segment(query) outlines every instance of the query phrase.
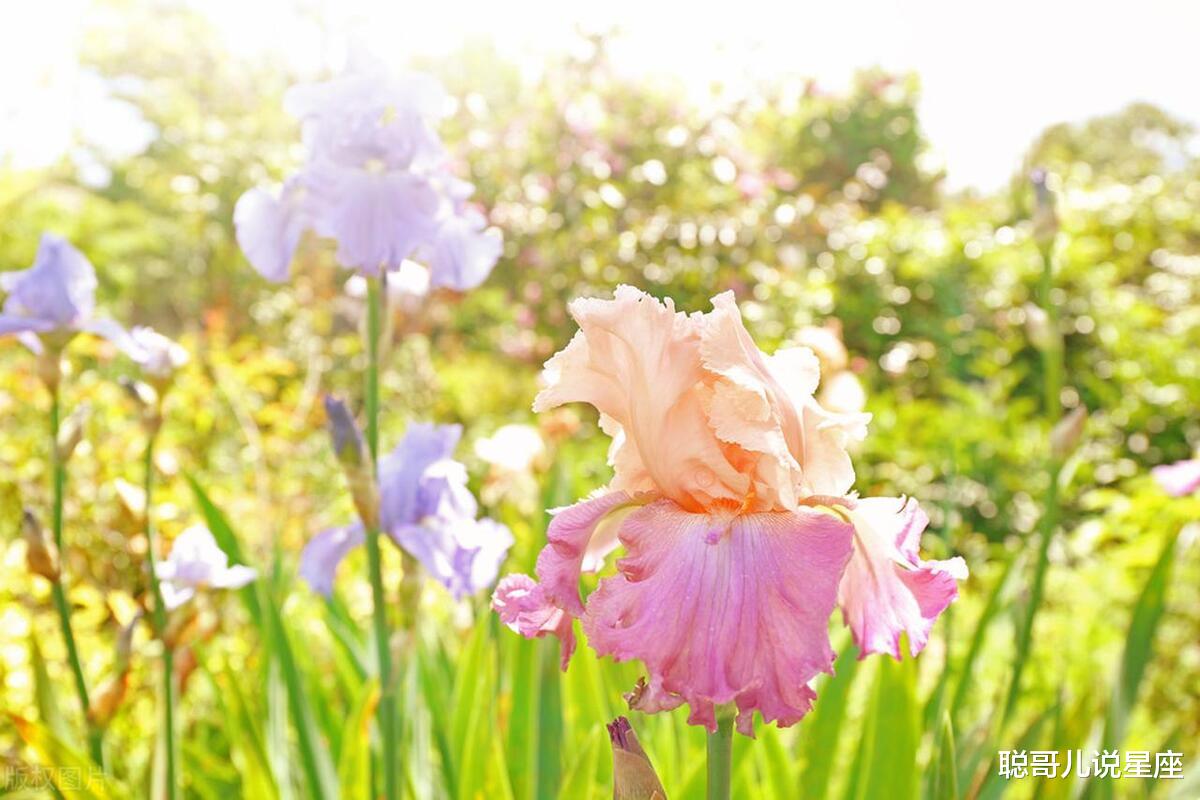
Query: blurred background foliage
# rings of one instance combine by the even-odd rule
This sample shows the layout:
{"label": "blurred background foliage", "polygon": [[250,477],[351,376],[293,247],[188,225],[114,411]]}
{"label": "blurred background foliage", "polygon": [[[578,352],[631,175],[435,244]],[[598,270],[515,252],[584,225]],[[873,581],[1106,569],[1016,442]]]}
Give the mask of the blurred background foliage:
{"label": "blurred background foliage", "polygon": [[[528,569],[544,539],[545,508],[569,502],[606,483],[605,443],[589,410],[531,417],[539,365],[572,335],[566,302],[629,282],[693,311],[721,290],[734,289],[751,332],[766,350],[792,341],[802,328],[836,319],[875,421],[856,462],[862,494],[913,494],[931,513],[928,552],[964,554],[973,574],[916,667],[848,660],[804,724],[737,747],[741,796],[876,796],[854,777],[870,761],[868,725],[890,681],[912,693],[909,705],[882,709],[912,719],[913,786],[936,797],[935,766],[945,760],[940,713],[952,708],[960,796],[1074,796],[1081,786],[1067,781],[996,783],[988,763],[998,747],[1085,748],[1096,744],[1123,658],[1135,603],[1165,545],[1179,538],[1150,661],[1124,741],[1126,749],[1182,749],[1190,775],[1200,754],[1200,499],[1170,499],[1147,477],[1150,466],[1188,457],[1200,442],[1200,168],[1193,129],[1159,109],[1139,104],[1081,124],[1049,127],[1030,147],[1025,163],[1049,170],[1061,220],[1055,294],[1068,364],[1062,407],[1090,410],[1084,438],[1062,474],[1062,529],[1053,541],[1046,593],[1015,719],[999,721],[1030,577],[1047,439],[1032,302],[1040,272],[1025,171],[997,194],[945,193],[920,129],[917,78],[864,71],[844,94],[766,85],[752,101],[688,103],[670,82],[621,79],[607,62],[603,39],[593,38],[531,81],[481,45],[418,66],[440,76],[457,103],[442,132],[506,242],[503,259],[485,286],[465,296],[399,297],[384,382],[384,445],[416,418],[465,424],[463,455],[490,509],[517,534],[510,569]],[[309,535],[352,515],[323,430],[322,392],[360,399],[362,305],[322,242],[306,242],[289,286],[268,285],[244,261],[232,237],[232,206],[247,187],[282,176],[299,158],[297,125],[280,108],[289,70],[226,50],[200,15],[120,5],[87,36],[85,62],[146,123],[147,147],[119,160],[82,146],[51,168],[30,172],[0,166],[0,252],[5,269],[28,266],[44,229],[67,235],[98,267],[101,306],[115,318],[175,334],[195,355],[171,396],[157,463],[166,478],[153,512],[168,538],[203,516],[187,475],[224,511],[291,628],[324,741],[334,750],[365,686],[351,656],[366,640],[339,647],[334,622],[366,618],[366,581],[347,579],[329,606],[294,581],[296,553]],[[430,586],[420,626],[397,645],[419,655],[406,673],[410,790],[417,796],[605,797],[608,759],[601,722],[619,711],[638,670],[579,656],[559,687],[551,644],[521,642],[490,619],[483,596],[457,606]],[[64,398],[94,407],[85,443],[71,463],[66,554],[88,675],[97,682],[111,666],[116,633],[145,601],[137,412],[114,379],[132,370],[106,342],[76,340]],[[304,796],[273,651],[232,597],[215,599],[183,701],[188,796]],[[44,394],[28,352],[11,340],[0,345],[0,524],[0,708],[46,720],[39,686],[68,686],[45,583],[25,574],[18,508],[48,509]],[[132,688],[107,737],[117,778],[144,786],[154,758],[154,659],[136,657]],[[677,715],[634,719],[672,797],[696,796],[702,737]],[[472,443],[510,422],[538,424],[549,449],[519,481],[473,456]],[[1122,782],[1116,796],[1170,796],[1176,786]],[[0,722],[0,754],[29,757],[7,722]],[[488,738],[463,766],[477,729]]]}

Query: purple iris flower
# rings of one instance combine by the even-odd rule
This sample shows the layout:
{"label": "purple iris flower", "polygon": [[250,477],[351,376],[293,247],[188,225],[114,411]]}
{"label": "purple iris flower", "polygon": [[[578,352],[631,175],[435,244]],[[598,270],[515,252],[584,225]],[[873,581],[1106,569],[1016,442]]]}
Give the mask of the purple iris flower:
{"label": "purple iris flower", "polygon": [[143,357],[142,348],[119,324],[109,319],[94,317],[94,294],[98,284],[93,267],[86,257],[65,240],[52,234],[42,234],[34,264],[29,269],[0,274],[0,289],[8,293],[0,318],[0,336],[14,334],[32,351],[39,354],[43,352],[43,344],[39,337],[45,337],[55,348],[62,348],[76,333],[87,332],[107,338],[135,359]]}
{"label": "purple iris flower", "polygon": [[424,261],[431,267],[431,284],[463,291],[479,285],[489,274],[501,252],[499,236],[486,230],[486,219],[467,203],[475,187],[450,175],[446,154],[435,129],[445,103],[442,87],[430,77],[415,74],[395,76],[373,69],[348,73],[328,82],[293,87],[285,97],[285,108],[300,120],[308,156],[302,168],[288,179],[277,193],[261,188],[250,189],[238,202],[234,216],[238,241],[249,261],[266,279],[285,281],[298,242],[306,229],[336,241],[338,261],[366,276],[399,269],[406,258]]}
{"label": "purple iris flower", "polygon": [[[466,468],[452,457],[462,433],[459,425],[412,424],[397,448],[380,460],[379,468],[381,528],[395,543],[416,558],[432,576],[457,598],[473,594],[495,582],[500,566],[514,540],[508,528],[490,519],[476,519],[478,504],[468,488]],[[366,540],[361,522],[320,532],[309,541],[301,555],[300,574],[317,593],[330,594],[336,569],[348,553]]]}

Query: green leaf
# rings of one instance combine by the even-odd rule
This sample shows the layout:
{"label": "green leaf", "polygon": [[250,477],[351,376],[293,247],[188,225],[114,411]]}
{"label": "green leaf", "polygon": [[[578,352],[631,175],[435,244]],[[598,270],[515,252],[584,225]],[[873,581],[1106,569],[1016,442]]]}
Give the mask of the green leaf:
{"label": "green leaf", "polygon": [[[329,752],[323,744],[310,698],[312,691],[303,679],[288,630],[275,599],[268,594],[261,580],[252,582],[239,591],[248,612],[263,633],[270,655],[277,661],[286,689],[289,713],[296,730],[301,762],[310,796],[317,799],[336,796],[336,776]],[[196,479],[188,475],[188,482],[208,526],[219,545],[234,563],[247,563],[237,535],[225,515],[211,500]]]}
{"label": "green leaf", "polygon": [[30,655],[34,678],[35,702],[41,722],[63,742],[72,742],[70,729],[58,706],[55,689],[50,679],[45,660],[35,635],[30,635]]}
{"label": "green leaf", "polygon": [[46,768],[46,775],[60,794],[67,800],[132,800],[133,794],[128,789],[109,776],[86,755],[60,738],[47,726],[10,713],[8,717],[16,729],[19,736],[34,753],[42,766]]}
{"label": "green leaf", "polygon": [[860,665],[857,649],[852,646],[845,648],[835,663],[833,676],[827,679],[819,690],[813,711],[800,726],[804,769],[801,775],[801,796],[818,800],[827,796],[839,745],[843,741],[840,732],[845,716],[850,689]]}
{"label": "green leaf", "polygon": [[597,783],[597,774],[600,768],[600,760],[603,756],[607,739],[604,729],[599,729],[591,732],[584,740],[584,744],[568,768],[557,796],[561,800],[585,800],[601,796],[601,788]]}
{"label": "green leaf", "polygon": [[339,785],[347,797],[368,797],[370,793],[370,728],[380,696],[379,682],[373,678],[364,685],[349,717],[346,721],[338,763]]}
{"label": "green leaf", "polygon": [[917,752],[920,738],[920,711],[916,696],[916,675],[915,660],[909,659],[899,662],[881,658],[876,684],[876,690],[867,726],[870,748],[866,763],[864,798],[885,797],[906,800],[916,797],[918,786]]}
{"label": "green leaf", "polygon": [[[1121,664],[1107,712],[1102,740],[1103,749],[1117,750],[1124,741],[1130,715],[1136,702],[1139,688],[1147,667],[1152,659],[1154,637],[1166,607],[1166,597],[1175,556],[1178,531],[1169,536],[1135,604],[1126,638]],[[1085,796],[1102,800],[1113,797],[1113,779],[1106,777],[1090,781]]]}
{"label": "green leaf", "polygon": [[[215,505],[196,478],[190,474],[185,473],[186,479],[208,527],[218,544],[234,564],[246,564],[247,561],[242,551],[238,538],[224,513]],[[266,623],[261,607],[258,582],[252,582],[238,591],[251,617],[260,629],[266,630]]]}
{"label": "green leaf", "polygon": [[971,692],[976,675],[975,664],[982,650],[992,622],[1003,606],[1002,600],[1013,577],[1021,572],[1018,566],[1020,556],[1012,556],[1008,561],[1001,576],[989,594],[984,608],[976,625],[965,657],[957,669],[960,676],[950,706],[951,719],[956,721],[964,703]]}
{"label": "green leaf", "polygon": [[280,793],[263,738],[259,710],[251,708],[241,689],[241,682],[238,677],[227,670],[219,680],[213,678],[214,694],[224,713],[225,733],[229,741],[231,760],[237,765],[241,783],[241,792],[246,797],[278,798]]}
{"label": "green leaf", "polygon": [[957,800],[959,796],[958,781],[958,771],[955,741],[952,721],[948,713],[943,715],[939,733],[937,751],[933,767],[933,783],[930,797],[934,800]]}

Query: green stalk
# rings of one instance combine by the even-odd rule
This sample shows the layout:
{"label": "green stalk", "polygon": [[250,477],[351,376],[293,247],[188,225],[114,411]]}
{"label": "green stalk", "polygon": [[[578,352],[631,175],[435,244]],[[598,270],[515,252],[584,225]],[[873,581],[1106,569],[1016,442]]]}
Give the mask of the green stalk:
{"label": "green stalk", "polygon": [[144,459],[144,531],[147,549],[147,561],[154,594],[154,625],[163,647],[163,694],[166,749],[166,797],[170,800],[178,798],[178,779],[176,759],[174,660],[172,647],[167,643],[164,635],[167,627],[167,613],[156,568],[156,558],[157,538],[151,515],[154,466],[153,461],[154,446],[157,438],[159,417],[156,421],[146,443]]}
{"label": "green stalk", "polygon": [[733,717],[728,715],[719,715],[717,721],[717,731],[707,734],[707,800],[729,800],[731,796],[732,767]]}
{"label": "green stalk", "polygon": [[[376,646],[381,693],[377,713],[377,719],[382,741],[382,768],[384,780],[384,798],[395,800],[399,797],[398,759],[400,754],[396,734],[395,689],[392,673],[390,638],[382,573],[380,543],[380,531],[377,525],[367,531],[366,541],[373,598],[373,629]],[[386,273],[380,278],[369,278],[368,285],[367,343],[369,360],[366,378],[366,436],[374,470],[377,478],[379,453],[379,349],[381,334],[382,305],[385,295]]]}
{"label": "green stalk", "polygon": [[[1020,694],[1021,679],[1030,652],[1035,619],[1043,598],[1045,577],[1048,569],[1048,553],[1059,518],[1059,480],[1063,459],[1052,451],[1047,435],[1047,453],[1045,463],[1047,483],[1039,529],[1038,555],[1028,604],[1017,644],[1016,659],[1004,710],[1003,721],[1009,720]],[[1044,414],[1047,431],[1051,431],[1061,418],[1061,396],[1065,370],[1062,339],[1059,330],[1057,309],[1051,297],[1054,283],[1053,238],[1039,244],[1043,267],[1039,288],[1039,304],[1046,315],[1048,336],[1041,349],[1043,374]]]}
{"label": "green stalk", "polygon": [[53,494],[52,524],[54,541],[60,556],[60,578],[52,584],[52,593],[76,689],[84,717],[91,757],[96,764],[104,767],[102,733],[90,720],[91,705],[88,690],[71,623],[71,610],[65,589],[66,575],[66,551],[63,540],[66,475],[65,465],[60,457],[58,443],[61,409],[57,369],[58,353],[47,356],[55,360],[55,377],[51,386],[50,441]]}

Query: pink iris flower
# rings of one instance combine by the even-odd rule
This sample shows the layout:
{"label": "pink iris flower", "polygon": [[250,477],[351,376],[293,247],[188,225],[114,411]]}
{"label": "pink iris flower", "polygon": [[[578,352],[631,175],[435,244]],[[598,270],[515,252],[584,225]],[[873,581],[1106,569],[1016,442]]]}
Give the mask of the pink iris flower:
{"label": "pink iris flower", "polygon": [[[535,412],[571,402],[587,402],[599,410],[601,428],[613,438],[609,456],[615,477],[606,489],[553,515],[535,577],[509,574],[494,591],[493,606],[506,624],[528,638],[552,633],[561,639],[564,670],[574,648],[573,621],[577,617],[597,654],[642,661],[650,678],[632,697],[633,708],[651,712],[689,704],[691,722],[715,731],[717,707],[735,705],[738,730],[752,736],[753,712],[782,727],[794,724],[808,712],[815,697],[811,682],[835,661],[827,626],[838,606],[862,655],[885,652],[899,659],[902,633],[914,657],[925,645],[934,621],[957,595],[957,582],[967,574],[963,560],[922,561],[917,548],[928,519],[913,499],[859,498],[850,491],[855,478],[846,445],[865,436],[869,414],[832,414],[814,400],[820,377],[819,361],[808,347],[784,348],[769,356],[758,349],[745,328],[732,293],[717,296],[709,313],[686,314],[632,287],[620,286],[613,300],[578,299],[569,308],[580,329],[566,348],[547,362]],[[615,575],[603,578],[585,602],[579,592],[580,573],[599,570],[607,554],[623,546]]]}

